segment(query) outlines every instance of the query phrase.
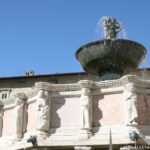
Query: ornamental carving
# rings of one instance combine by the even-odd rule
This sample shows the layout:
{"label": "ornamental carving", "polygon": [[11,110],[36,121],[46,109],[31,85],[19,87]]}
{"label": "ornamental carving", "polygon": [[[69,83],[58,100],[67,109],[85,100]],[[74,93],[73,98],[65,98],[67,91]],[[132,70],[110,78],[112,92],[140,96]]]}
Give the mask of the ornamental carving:
{"label": "ornamental carving", "polygon": [[93,87],[94,83],[93,81],[87,80],[82,80],[78,82],[78,85],[82,88],[90,88],[91,89]]}

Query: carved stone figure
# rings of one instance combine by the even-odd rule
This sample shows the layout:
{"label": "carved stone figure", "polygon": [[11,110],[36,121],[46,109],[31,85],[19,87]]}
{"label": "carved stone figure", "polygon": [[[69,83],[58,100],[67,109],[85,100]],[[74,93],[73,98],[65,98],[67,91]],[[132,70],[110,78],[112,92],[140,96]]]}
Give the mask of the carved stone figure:
{"label": "carved stone figure", "polygon": [[91,129],[92,116],[92,112],[91,108],[92,110],[91,102],[90,93],[90,89],[88,88],[82,88],[82,91],[80,99],[81,111],[81,129]]}
{"label": "carved stone figure", "polygon": [[48,131],[49,127],[49,110],[48,99],[47,95],[48,96],[47,92],[45,96],[45,94],[44,90],[40,89],[38,93],[36,102],[37,110],[37,130],[42,131]]}
{"label": "carved stone figure", "polygon": [[117,20],[115,18],[111,17],[106,17],[102,20],[102,24],[104,27],[104,31],[105,39],[115,39],[117,35],[117,33],[121,31],[123,27],[122,26],[118,21],[117,23]]}
{"label": "carved stone figure", "polygon": [[13,128],[14,136],[17,140],[18,139],[22,138],[23,134],[26,130],[27,124],[27,110],[24,110],[28,108],[26,108],[25,99],[26,99],[24,95],[25,94],[19,93],[18,92],[17,98],[15,100],[15,106],[13,112]]}
{"label": "carved stone figure", "polygon": [[124,95],[125,111],[125,123],[126,125],[137,124],[136,120],[138,116],[136,102],[137,104],[137,97],[134,85],[133,83],[130,83],[126,85],[124,89]]}
{"label": "carved stone figure", "polygon": [[3,120],[4,112],[3,108],[4,110],[4,105],[0,103],[0,137],[2,136],[3,124]]}

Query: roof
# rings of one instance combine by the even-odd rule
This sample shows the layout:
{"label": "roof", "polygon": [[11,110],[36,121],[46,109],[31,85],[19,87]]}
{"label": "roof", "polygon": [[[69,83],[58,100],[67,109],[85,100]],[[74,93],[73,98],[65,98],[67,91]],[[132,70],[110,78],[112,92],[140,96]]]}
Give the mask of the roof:
{"label": "roof", "polygon": [[29,76],[23,75],[25,76],[20,76],[6,77],[0,77],[0,80],[9,79],[21,79],[34,78],[47,77],[51,77],[64,76],[78,75],[85,75],[88,73],[82,72],[73,72],[71,73],[62,73],[50,74],[36,75]]}
{"label": "roof", "polygon": [[[29,76],[23,75],[25,76],[19,76],[5,77],[0,77],[0,80],[9,79],[21,79],[34,78],[47,77],[51,77],[64,76],[79,75],[86,75],[89,73],[83,72],[72,72],[70,73],[60,73],[50,74],[36,75]],[[150,71],[150,68],[140,68],[138,69],[136,70],[138,71]]]}

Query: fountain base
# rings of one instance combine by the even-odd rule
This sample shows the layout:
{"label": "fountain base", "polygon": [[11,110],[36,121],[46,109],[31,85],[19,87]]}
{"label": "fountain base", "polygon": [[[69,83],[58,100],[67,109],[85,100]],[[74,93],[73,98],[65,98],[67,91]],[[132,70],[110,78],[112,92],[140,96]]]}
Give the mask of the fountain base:
{"label": "fountain base", "polygon": [[144,46],[136,42],[128,40],[122,39],[110,40],[104,39],[106,40],[102,40],[89,43],[83,46],[77,50],[76,55],[77,60],[79,61],[85,71],[90,74],[98,76],[103,80],[117,79],[123,76],[123,75],[130,74],[136,70],[139,64],[144,58],[146,54],[146,50]]}
{"label": "fountain base", "polygon": [[106,72],[108,73],[104,72],[106,73],[102,73],[100,76],[100,78],[102,81],[107,80],[115,80],[121,78],[121,75],[116,73]]}

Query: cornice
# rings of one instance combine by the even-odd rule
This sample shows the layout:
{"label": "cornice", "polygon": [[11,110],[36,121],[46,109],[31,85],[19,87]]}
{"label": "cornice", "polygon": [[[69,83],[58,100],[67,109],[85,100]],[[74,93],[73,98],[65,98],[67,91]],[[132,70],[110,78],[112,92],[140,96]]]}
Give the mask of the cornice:
{"label": "cornice", "polygon": [[51,90],[52,86],[53,85],[47,82],[37,82],[35,83],[35,87],[38,91],[40,89],[45,90],[49,90],[47,91]]}
{"label": "cornice", "polygon": [[87,88],[92,89],[94,86],[94,82],[90,80],[82,80],[78,82],[78,84],[80,87],[81,88]]}
{"label": "cornice", "polygon": [[117,80],[113,80],[105,81],[97,82],[93,83],[95,84],[95,87],[100,88],[112,88],[124,86],[129,83],[134,83],[136,87],[146,88],[150,88],[150,80],[143,80],[134,75],[127,75],[125,76],[124,76],[121,78]]}
{"label": "cornice", "polygon": [[[113,88],[122,87],[129,83],[134,83],[134,84],[138,89],[142,89],[142,91],[149,89],[150,89],[150,80],[143,80],[134,75],[126,75],[119,79],[115,80],[110,80],[104,81],[94,82],[90,80],[81,80],[77,83],[71,84],[51,84],[47,82],[39,82],[35,83],[35,85],[32,89],[31,91],[25,92],[24,92],[28,99],[36,95],[37,91],[40,89],[46,90],[53,93],[53,92],[78,91],[82,89],[80,88],[89,88],[93,90],[99,90],[99,88],[102,93],[102,91],[106,91],[107,94],[108,92],[104,89],[106,89],[110,88],[109,93],[113,93],[110,91],[114,91]],[[15,97],[12,97],[3,102],[5,103],[3,104],[10,104],[14,102]],[[115,92],[117,92],[116,89]],[[69,94],[70,96],[72,95],[70,94]],[[123,90],[118,90],[121,91]],[[149,92],[148,90],[147,92]],[[98,93],[100,93],[99,91]]]}

